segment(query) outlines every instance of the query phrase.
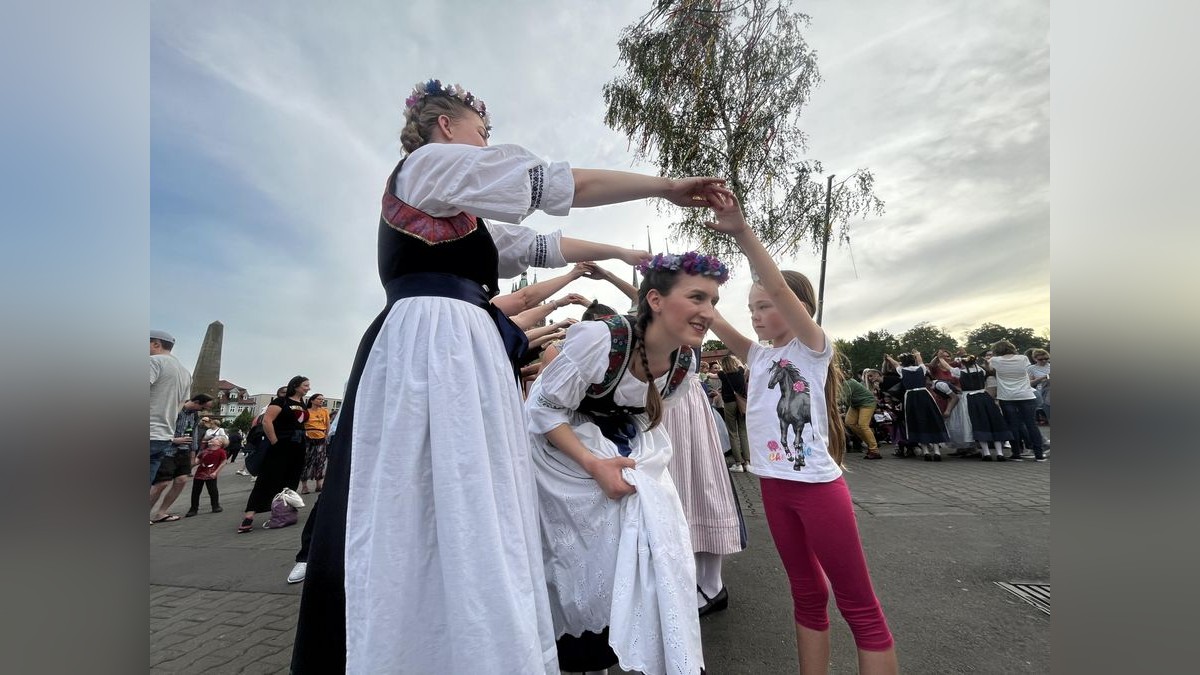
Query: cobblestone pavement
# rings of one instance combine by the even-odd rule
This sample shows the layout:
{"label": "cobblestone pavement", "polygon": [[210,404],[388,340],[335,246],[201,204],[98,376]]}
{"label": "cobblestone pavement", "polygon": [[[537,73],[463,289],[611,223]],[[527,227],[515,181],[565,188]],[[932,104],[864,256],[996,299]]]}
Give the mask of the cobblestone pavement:
{"label": "cobblestone pavement", "polygon": [[[875,585],[896,638],[904,673],[1049,673],[1049,617],[994,586],[996,581],[1049,581],[1050,462],[993,463],[949,457],[939,464],[893,457],[887,445],[883,460],[865,461],[858,452],[846,455],[847,473]],[[223,471],[220,481],[224,513],[212,515],[205,500],[199,516],[150,526],[150,672],[155,673],[287,673],[301,588],[284,582],[297,550],[301,527],[234,534],[251,483],[235,473],[238,464]],[[711,675],[797,672],[788,585],[763,517],[758,479],[751,474],[732,474],[751,542],[747,551],[726,557],[724,576],[731,598],[729,610],[702,619],[707,670]],[[832,673],[856,672],[852,636],[831,606]],[[181,515],[186,511],[190,487],[171,510]],[[310,509],[301,509],[302,524]]]}

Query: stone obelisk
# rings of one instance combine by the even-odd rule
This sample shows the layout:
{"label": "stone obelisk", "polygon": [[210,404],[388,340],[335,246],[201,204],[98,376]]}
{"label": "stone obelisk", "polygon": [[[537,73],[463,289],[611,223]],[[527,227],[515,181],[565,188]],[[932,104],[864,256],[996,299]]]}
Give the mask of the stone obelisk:
{"label": "stone obelisk", "polygon": [[[223,338],[223,323],[214,320],[207,328],[199,353],[193,373],[193,381],[192,394],[202,393],[207,394],[217,400]],[[215,404],[213,412],[218,412]]]}

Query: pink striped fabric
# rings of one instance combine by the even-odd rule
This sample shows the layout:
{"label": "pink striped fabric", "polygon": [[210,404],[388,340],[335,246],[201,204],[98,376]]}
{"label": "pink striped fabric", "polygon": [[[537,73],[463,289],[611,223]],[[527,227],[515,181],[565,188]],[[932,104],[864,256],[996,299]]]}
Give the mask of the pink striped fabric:
{"label": "pink striped fabric", "polygon": [[739,522],[725,462],[719,442],[712,411],[700,386],[689,386],[684,399],[664,412],[663,423],[672,442],[673,453],[668,469],[678,492],[689,527],[694,551],[723,555],[741,551]]}

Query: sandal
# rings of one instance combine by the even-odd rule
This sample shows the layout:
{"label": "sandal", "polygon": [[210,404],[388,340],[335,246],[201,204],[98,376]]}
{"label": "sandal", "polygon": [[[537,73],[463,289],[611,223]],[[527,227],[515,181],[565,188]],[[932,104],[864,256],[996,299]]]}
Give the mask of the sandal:
{"label": "sandal", "polygon": [[240,524],[237,529],[237,533],[247,533],[253,530],[253,522],[246,523],[243,520],[243,524]]}
{"label": "sandal", "polygon": [[179,520],[182,518],[180,516],[173,514],[167,514],[158,518],[151,520],[152,524],[167,522],[174,522]]}

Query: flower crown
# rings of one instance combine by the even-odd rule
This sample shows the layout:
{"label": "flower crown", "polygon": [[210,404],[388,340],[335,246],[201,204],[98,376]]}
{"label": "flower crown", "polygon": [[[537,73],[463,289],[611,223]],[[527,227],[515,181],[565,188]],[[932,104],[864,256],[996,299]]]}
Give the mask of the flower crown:
{"label": "flower crown", "polygon": [[650,271],[677,271],[681,270],[688,274],[712,277],[720,284],[724,284],[729,278],[729,269],[714,256],[703,255],[695,251],[690,251],[679,255],[657,254],[651,259],[638,265],[636,269],[645,275]]}
{"label": "flower crown", "polygon": [[432,79],[422,83],[418,82],[405,102],[406,109],[414,108],[428,96],[443,96],[457,99],[479,114],[489,129],[491,126],[490,119],[484,102],[459,84],[443,85],[440,80]]}

